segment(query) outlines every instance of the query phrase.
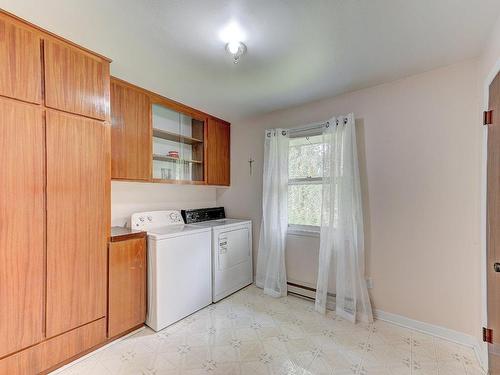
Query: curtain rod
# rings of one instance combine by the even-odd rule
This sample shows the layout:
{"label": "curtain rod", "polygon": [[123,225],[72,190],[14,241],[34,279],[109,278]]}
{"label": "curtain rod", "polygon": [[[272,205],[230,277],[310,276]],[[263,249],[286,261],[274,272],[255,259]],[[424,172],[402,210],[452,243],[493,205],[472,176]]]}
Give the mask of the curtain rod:
{"label": "curtain rod", "polygon": [[303,127],[287,129],[291,133],[295,133],[299,132],[312,130],[317,129],[321,129],[324,127],[328,127],[329,125],[329,121],[324,122],[318,123],[317,123],[304,126]]}
{"label": "curtain rod", "polygon": [[[326,122],[317,123],[304,126],[305,127],[291,128],[287,130],[291,133],[295,133],[299,132],[312,130],[317,129],[322,129],[323,127],[327,127],[327,129],[330,125],[330,121],[326,121]],[[348,120],[347,117],[343,119],[343,124],[346,125]],[[337,119],[335,125],[339,125],[339,120]]]}
{"label": "curtain rod", "polygon": [[[283,135],[286,135],[286,133],[293,134],[305,131],[309,131],[317,129],[318,130],[322,129],[323,127],[327,127],[327,129],[330,125],[330,121],[324,122],[311,124],[301,127],[285,129],[282,130]],[[347,116],[343,121],[343,125],[347,124],[348,118],[347,120]],[[268,129],[267,137],[271,137],[269,131],[273,131]],[[339,120],[337,119],[335,124],[333,125],[339,125]]]}

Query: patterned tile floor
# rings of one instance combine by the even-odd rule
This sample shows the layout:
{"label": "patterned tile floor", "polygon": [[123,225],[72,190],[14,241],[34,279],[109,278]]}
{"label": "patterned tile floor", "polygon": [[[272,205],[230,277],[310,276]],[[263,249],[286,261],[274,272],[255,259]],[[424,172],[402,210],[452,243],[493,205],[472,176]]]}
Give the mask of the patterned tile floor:
{"label": "patterned tile floor", "polygon": [[222,301],[204,309],[157,333],[147,329],[130,336],[59,372],[58,375],[110,375],[119,374],[142,375],[218,374],[233,375],[315,374],[402,375],[476,375],[483,374],[472,349],[424,334],[379,321],[371,325],[358,324],[353,325],[330,312],[323,316],[314,311],[312,302],[291,296],[278,300],[264,295],[260,289],[250,286]]}

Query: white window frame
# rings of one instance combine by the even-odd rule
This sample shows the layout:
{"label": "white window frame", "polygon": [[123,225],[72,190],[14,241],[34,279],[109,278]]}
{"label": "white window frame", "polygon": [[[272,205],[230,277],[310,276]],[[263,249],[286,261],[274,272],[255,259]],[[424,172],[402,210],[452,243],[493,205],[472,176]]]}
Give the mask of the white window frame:
{"label": "white window frame", "polygon": [[[320,226],[308,225],[290,224],[289,222],[287,233],[291,235],[309,236],[314,237],[319,237],[320,231]],[[322,185],[323,181],[323,177],[311,177],[309,176],[304,178],[296,178],[288,180],[288,186],[305,185]]]}

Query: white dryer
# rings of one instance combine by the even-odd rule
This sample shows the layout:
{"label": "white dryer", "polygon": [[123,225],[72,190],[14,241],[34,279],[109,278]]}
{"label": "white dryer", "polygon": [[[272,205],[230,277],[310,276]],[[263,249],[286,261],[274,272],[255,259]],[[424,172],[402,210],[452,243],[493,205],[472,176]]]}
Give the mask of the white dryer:
{"label": "white dryer", "polygon": [[148,307],[146,324],[154,330],[158,331],[212,303],[211,229],[192,225],[185,225],[179,211],[169,211],[160,211],[144,212],[133,214],[131,218],[131,228],[147,231],[148,235]]}
{"label": "white dryer", "polygon": [[198,226],[204,228],[210,228],[212,232],[212,301],[216,302],[241,289],[253,282],[252,251],[252,222],[248,220],[233,219],[225,218],[224,207],[218,207],[212,208],[189,210],[182,210],[182,215],[186,223]]}

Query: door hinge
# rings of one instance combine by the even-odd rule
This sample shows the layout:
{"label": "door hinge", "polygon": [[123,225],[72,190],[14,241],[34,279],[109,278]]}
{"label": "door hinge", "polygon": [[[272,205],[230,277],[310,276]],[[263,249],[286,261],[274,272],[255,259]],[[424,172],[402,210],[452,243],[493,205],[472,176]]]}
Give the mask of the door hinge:
{"label": "door hinge", "polygon": [[493,111],[491,110],[487,111],[484,111],[483,114],[483,125],[487,125],[492,124],[492,119]]}
{"label": "door hinge", "polygon": [[487,328],[483,327],[483,341],[489,343],[493,343],[493,333],[492,329]]}

